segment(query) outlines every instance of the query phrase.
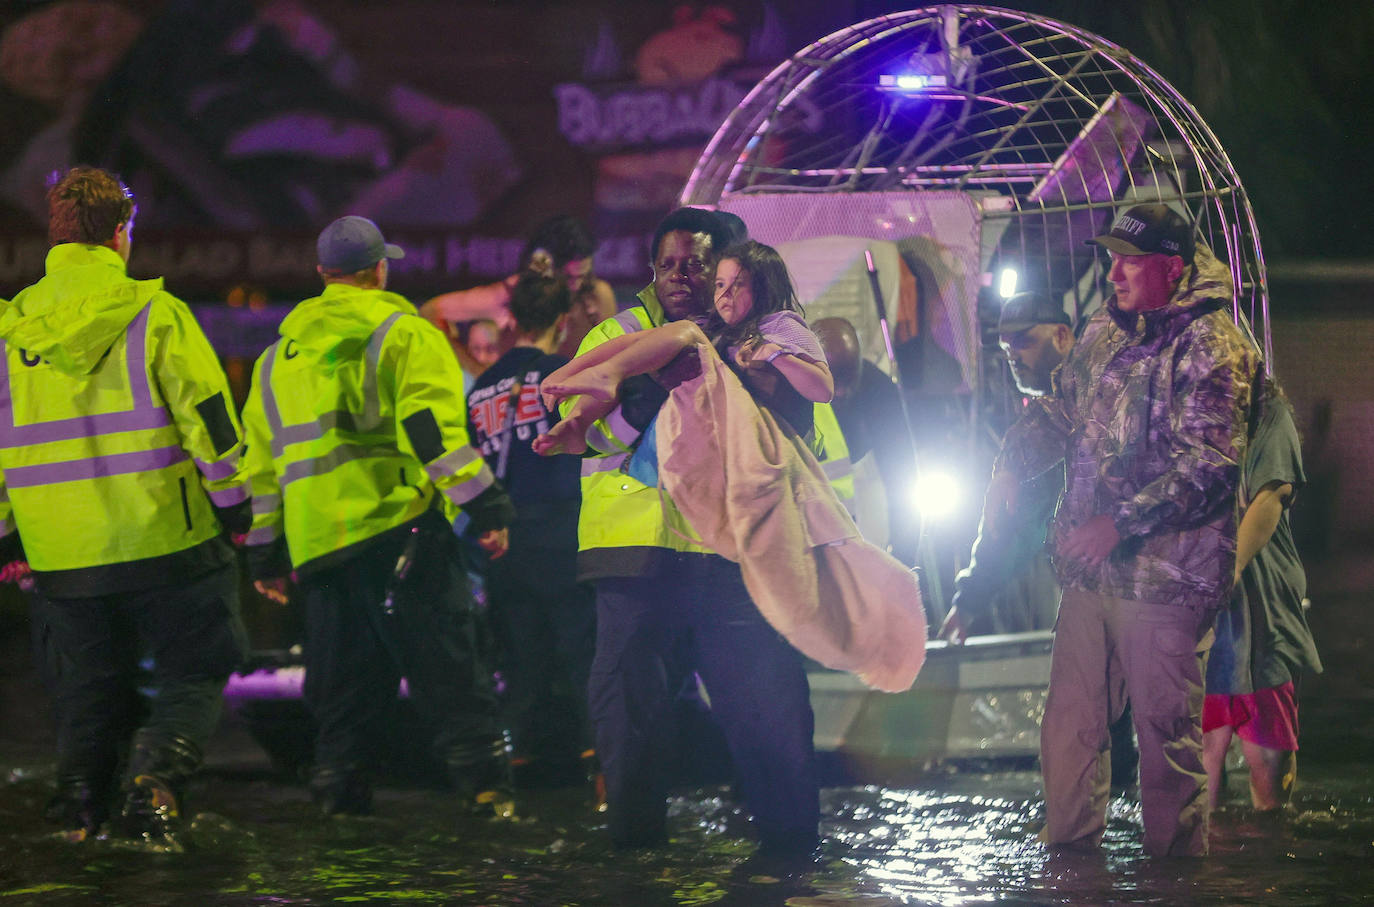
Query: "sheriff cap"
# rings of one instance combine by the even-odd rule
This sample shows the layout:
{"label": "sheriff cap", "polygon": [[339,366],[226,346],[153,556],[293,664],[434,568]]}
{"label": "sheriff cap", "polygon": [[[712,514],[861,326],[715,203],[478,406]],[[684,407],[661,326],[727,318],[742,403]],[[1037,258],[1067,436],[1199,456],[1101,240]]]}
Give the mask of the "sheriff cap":
{"label": "sheriff cap", "polygon": [[1151,254],[1177,255],[1187,264],[1191,264],[1194,256],[1193,228],[1184,218],[1168,206],[1155,203],[1134,206],[1119,216],[1108,233],[1088,241],[1120,254],[1133,256]]}

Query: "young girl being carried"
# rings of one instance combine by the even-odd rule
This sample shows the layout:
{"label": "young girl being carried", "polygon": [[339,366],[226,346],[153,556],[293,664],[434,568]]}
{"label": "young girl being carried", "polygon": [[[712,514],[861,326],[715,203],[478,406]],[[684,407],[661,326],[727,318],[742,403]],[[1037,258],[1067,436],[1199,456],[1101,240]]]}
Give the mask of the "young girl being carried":
{"label": "young girl being carried", "polygon": [[585,434],[592,424],[615,408],[619,383],[630,376],[655,372],[667,366],[684,348],[704,344],[714,347],[726,362],[733,362],[749,391],[804,436],[809,431],[811,403],[831,401],[835,385],[819,342],[806,325],[791,278],[779,253],[769,246],[750,240],[727,247],[716,268],[715,311],[703,326],[689,320],[675,321],[655,328],[617,336],[584,353],[545,378],[540,388],[548,407],[561,398],[579,396],[562,421],[532,443],[539,454],[580,453],[586,449]]}

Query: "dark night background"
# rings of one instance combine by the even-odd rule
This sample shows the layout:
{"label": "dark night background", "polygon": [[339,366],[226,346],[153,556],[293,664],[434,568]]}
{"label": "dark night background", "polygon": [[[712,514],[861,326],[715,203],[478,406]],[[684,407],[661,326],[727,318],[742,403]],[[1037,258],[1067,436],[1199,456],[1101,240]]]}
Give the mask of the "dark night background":
{"label": "dark night background", "polygon": [[[502,174],[490,175],[474,163],[478,210],[454,219],[460,235],[516,239],[546,215],[563,210],[589,217],[604,237],[645,231],[681,181],[674,174],[704,143],[704,135],[607,147],[572,143],[560,132],[554,87],[571,81],[599,87],[635,85],[634,57],[655,37],[678,36],[668,53],[692,46],[702,61],[701,73],[680,72],[681,85],[712,71],[710,36],[735,35],[754,43],[723,72],[744,89],[788,53],[846,24],[920,4],[740,0],[715,3],[398,0],[181,3],[158,0],[105,0],[77,5],[117,8],[143,35],[144,71],[116,82],[100,82],[100,57],[88,48],[108,46],[103,33],[80,34],[81,20],[60,19],[70,39],[38,67],[25,68],[37,40],[10,41],[0,62],[0,171],[27,153],[23,143],[79,105],[83,83],[91,95],[75,128],[76,162],[128,141],[118,131],[143,86],[152,95],[175,93],[177,80],[203,78],[180,57],[197,55],[195,30],[213,18],[253,17],[275,23],[301,21],[301,12],[323,23],[359,71],[347,93],[314,85],[337,57],[314,61],[316,73],[279,53],[250,82],[241,106],[269,107],[309,95],[318,110],[381,124],[400,154],[423,169],[445,150],[416,138],[386,110],[389,86],[402,85],[487,118],[509,144]],[[1122,45],[1160,73],[1194,104],[1227,150],[1250,196],[1270,263],[1307,259],[1368,259],[1374,228],[1374,156],[1368,100],[1374,79],[1374,3],[1305,3],[1286,0],[1136,0],[1114,4],[1085,0],[1021,3],[1018,8],[1072,23]],[[214,237],[216,228],[156,195],[144,230],[175,223],[183,237]],[[12,237],[37,234],[42,227],[10,198],[0,198],[0,230]],[[497,276],[505,262],[473,260],[443,286],[415,283],[413,290],[446,289]],[[70,4],[6,0],[0,4],[2,26]],[[0,263],[0,293],[11,292],[33,279],[17,259]],[[222,152],[227,128],[200,114],[193,137]],[[626,172],[641,184],[659,183],[636,199],[605,199],[621,191],[607,175]],[[342,199],[347,181],[362,179],[357,169],[338,167],[317,177]],[[262,210],[275,230],[290,230],[293,214],[265,203]],[[204,296],[222,296],[227,280],[194,287]],[[251,114],[223,104],[219,108],[240,127]],[[708,21],[707,40],[691,36],[691,28]],[[306,217],[298,232],[312,237],[316,219]],[[255,175],[236,171],[233,177],[251,186]],[[317,31],[301,39],[322,47]],[[160,139],[159,156],[175,143]],[[232,192],[218,200],[232,210]]]}

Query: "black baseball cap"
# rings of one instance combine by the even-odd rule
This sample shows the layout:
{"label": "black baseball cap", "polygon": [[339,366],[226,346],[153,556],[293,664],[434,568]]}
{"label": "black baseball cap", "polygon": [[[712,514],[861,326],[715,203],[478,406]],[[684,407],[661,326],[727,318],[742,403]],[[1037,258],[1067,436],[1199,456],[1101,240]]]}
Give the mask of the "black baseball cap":
{"label": "black baseball cap", "polygon": [[1187,264],[1191,264],[1194,256],[1193,228],[1183,217],[1171,208],[1162,204],[1144,204],[1132,207],[1119,216],[1108,233],[1087,241],[1123,255],[1139,255],[1154,254],[1177,255]]}
{"label": "black baseball cap", "polygon": [[1015,295],[1007,299],[1003,304],[998,323],[998,333],[1004,335],[1013,335],[1040,324],[1056,324],[1071,325],[1071,318],[1062,307],[1041,292],[1027,291]]}
{"label": "black baseball cap", "polygon": [[335,220],[322,231],[317,240],[318,264],[326,270],[347,273],[351,273],[370,268],[383,258],[397,259],[404,258],[405,252],[397,245],[386,243],[380,230],[374,222],[361,216],[350,215]]}

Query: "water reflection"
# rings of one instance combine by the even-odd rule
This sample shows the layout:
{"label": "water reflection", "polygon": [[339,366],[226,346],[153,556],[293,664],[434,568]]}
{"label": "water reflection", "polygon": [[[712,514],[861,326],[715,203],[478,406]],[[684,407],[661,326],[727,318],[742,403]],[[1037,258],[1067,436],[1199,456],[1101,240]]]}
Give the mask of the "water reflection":
{"label": "water reflection", "polygon": [[344,821],[313,819],[303,790],[256,774],[210,774],[194,793],[195,819],[184,855],[131,852],[108,840],[75,847],[54,841],[38,818],[47,789],[42,768],[24,765],[9,772],[0,799],[4,849],[0,862],[0,904],[314,904],[327,903],[708,905],[712,904],[845,905],[1026,903],[1041,904],[1128,903],[1326,904],[1355,901],[1371,890],[1374,806],[1363,777],[1310,770],[1291,817],[1275,823],[1241,807],[1221,811],[1215,823],[1212,857],[1206,860],[1150,860],[1139,856],[1139,803],[1123,796],[1113,800],[1103,849],[1093,854],[1050,854],[1035,840],[1042,812],[1035,773],[937,774],[908,789],[873,786],[827,789],[823,800],[827,840],[816,863],[804,867],[761,864],[752,858],[745,818],[724,790],[711,789],[675,799],[671,809],[672,846],[653,852],[619,854],[608,848],[601,820],[578,789],[530,793],[518,822],[500,825],[453,819],[441,792],[383,790],[377,818]]}

